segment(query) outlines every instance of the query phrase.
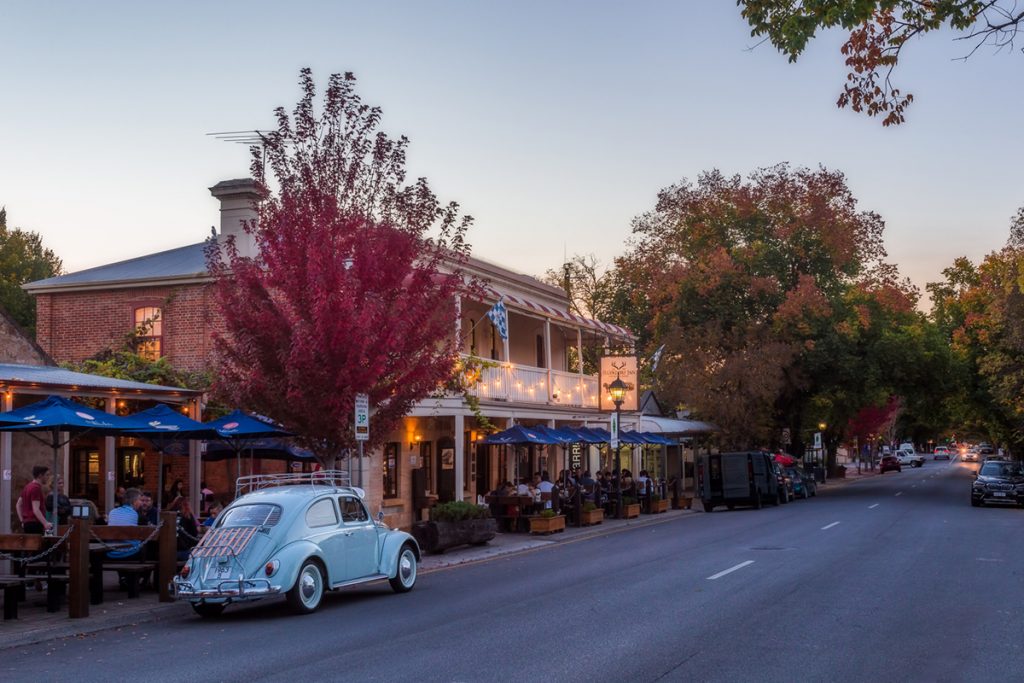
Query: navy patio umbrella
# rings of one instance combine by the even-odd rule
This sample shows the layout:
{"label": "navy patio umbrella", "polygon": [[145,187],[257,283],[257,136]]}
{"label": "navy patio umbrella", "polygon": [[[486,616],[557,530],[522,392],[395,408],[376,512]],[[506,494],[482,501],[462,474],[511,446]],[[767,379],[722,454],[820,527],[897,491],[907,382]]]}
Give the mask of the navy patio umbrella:
{"label": "navy patio umbrella", "polygon": [[500,432],[490,435],[483,440],[483,443],[489,445],[527,445],[531,444],[542,445],[554,445],[560,442],[535,428],[531,427],[525,427],[521,425],[516,425]]}
{"label": "navy patio umbrella", "polygon": [[226,415],[213,421],[202,423],[205,428],[212,430],[215,434],[212,438],[216,438],[233,450],[236,457],[236,490],[237,488],[237,479],[240,474],[241,452],[246,449],[253,440],[264,438],[294,436],[291,432],[283,429],[264,419],[236,410]]}
{"label": "navy patio umbrella", "polygon": [[570,427],[564,428],[564,431],[568,431],[576,435],[579,442],[590,444],[600,444],[607,443],[609,437],[603,436],[597,433],[590,427]]}
{"label": "navy patio umbrella", "polygon": [[[59,396],[52,396],[27,406],[0,414],[3,419],[9,421],[21,420],[22,424],[13,424],[0,426],[1,431],[24,431],[53,449],[54,465],[54,477],[58,474],[58,450],[76,437],[86,433],[93,433],[110,436],[128,432],[137,424],[132,420],[95,409]],[[57,502],[58,490],[54,485],[53,498],[54,529],[57,521]],[[50,440],[37,436],[32,432],[49,432]],[[60,441],[60,432],[69,432],[68,441]]]}
{"label": "navy patio umbrella", "polygon": [[131,433],[147,439],[159,453],[157,508],[162,510],[163,477],[163,462],[165,454],[183,454],[188,455],[187,446],[182,453],[178,445],[181,441],[191,439],[206,439],[218,436],[216,431],[164,404],[158,405],[127,417],[138,425]]}
{"label": "navy patio umbrella", "polygon": [[[249,451],[255,458],[289,461],[315,461],[315,456],[311,451],[299,447],[280,438],[261,438],[249,440],[246,445],[245,450]],[[206,450],[202,458],[206,461],[222,461],[235,454],[233,449],[224,443],[216,441],[207,442]]]}

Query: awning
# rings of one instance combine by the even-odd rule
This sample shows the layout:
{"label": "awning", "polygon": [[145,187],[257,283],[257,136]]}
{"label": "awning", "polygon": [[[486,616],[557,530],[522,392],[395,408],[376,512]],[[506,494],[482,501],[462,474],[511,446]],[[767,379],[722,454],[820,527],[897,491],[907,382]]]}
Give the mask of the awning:
{"label": "awning", "polygon": [[681,435],[685,436],[707,434],[717,432],[718,428],[714,424],[696,420],[678,419],[661,417],[649,415],[640,415],[640,430],[657,433]]}
{"label": "awning", "polygon": [[487,293],[496,300],[500,297],[508,306],[540,314],[547,317],[585,327],[607,334],[624,338],[632,342],[635,336],[627,329],[617,325],[583,317],[570,312],[508,294],[503,294],[487,287]]}

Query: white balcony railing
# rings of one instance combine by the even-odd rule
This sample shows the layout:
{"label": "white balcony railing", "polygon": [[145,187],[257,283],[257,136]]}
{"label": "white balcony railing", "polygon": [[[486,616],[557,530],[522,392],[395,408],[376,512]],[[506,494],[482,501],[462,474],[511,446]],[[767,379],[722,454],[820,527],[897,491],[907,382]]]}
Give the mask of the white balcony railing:
{"label": "white balcony railing", "polygon": [[548,369],[512,364],[502,364],[495,367],[482,367],[479,381],[470,389],[470,393],[481,399],[499,400],[517,403],[555,405],[592,408],[598,408],[598,377],[552,370],[549,375]]}

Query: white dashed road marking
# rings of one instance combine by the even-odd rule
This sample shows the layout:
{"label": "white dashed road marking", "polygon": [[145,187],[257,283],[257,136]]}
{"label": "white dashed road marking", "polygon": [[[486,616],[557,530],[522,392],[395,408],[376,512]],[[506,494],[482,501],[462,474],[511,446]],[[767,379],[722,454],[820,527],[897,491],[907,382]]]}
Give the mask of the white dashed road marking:
{"label": "white dashed road marking", "polygon": [[831,523],[821,528],[821,530],[826,530],[831,528],[841,523],[837,521],[832,523]]}
{"label": "white dashed road marking", "polygon": [[867,509],[872,509],[878,507],[879,505],[879,503],[876,503],[872,505]]}
{"label": "white dashed road marking", "polygon": [[715,580],[733,572],[743,568],[754,563],[754,560],[748,560],[723,571],[708,577],[707,576],[707,580]]}
{"label": "white dashed road marking", "polygon": [[899,496],[902,495],[903,492],[902,491],[895,493],[895,496]]}

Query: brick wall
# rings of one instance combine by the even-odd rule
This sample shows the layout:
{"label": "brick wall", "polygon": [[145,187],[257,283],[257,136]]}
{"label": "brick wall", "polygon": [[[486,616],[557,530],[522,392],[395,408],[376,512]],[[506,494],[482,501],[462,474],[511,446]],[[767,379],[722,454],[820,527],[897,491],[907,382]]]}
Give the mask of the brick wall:
{"label": "brick wall", "polygon": [[146,287],[98,291],[37,294],[37,343],[58,362],[80,362],[105,350],[122,346],[124,336],[134,329],[134,310],[139,307],[156,306],[162,309],[163,353],[174,366],[183,370],[198,371],[208,367],[211,362],[213,325],[219,322],[213,310],[209,285],[198,284],[173,287]]}

